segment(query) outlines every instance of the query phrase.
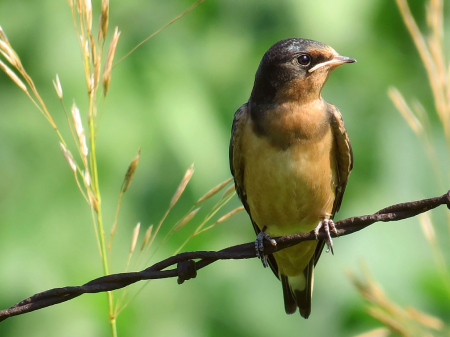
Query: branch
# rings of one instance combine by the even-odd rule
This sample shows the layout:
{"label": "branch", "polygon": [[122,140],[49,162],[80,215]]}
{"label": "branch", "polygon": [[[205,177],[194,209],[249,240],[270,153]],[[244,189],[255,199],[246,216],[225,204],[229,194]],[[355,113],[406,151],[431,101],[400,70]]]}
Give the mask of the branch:
{"label": "branch", "polygon": [[[189,279],[195,277],[198,270],[218,260],[256,258],[255,243],[251,242],[234,246],[218,251],[201,251],[180,253],[157,263],[139,272],[113,274],[95,279],[81,286],[73,286],[51,289],[34,295],[5,310],[0,310],[0,322],[10,317],[26,313],[70,300],[85,293],[94,293],[110,291],[122,288],[139,281],[144,280],[178,277],[178,283],[180,284]],[[335,222],[338,234],[330,233],[333,237],[351,234],[360,230],[376,222],[383,222],[396,221],[412,217],[442,205],[446,205],[450,210],[450,191],[439,197],[393,205],[379,211],[374,214],[348,218]],[[316,239],[315,233],[312,231],[307,233],[290,235],[276,238],[277,246],[272,246],[269,241],[264,241],[264,248],[267,255],[275,252],[292,246],[302,242]],[[326,232],[319,232],[318,239],[326,239]],[[177,268],[166,270],[164,269],[177,264]],[[200,259],[195,263],[193,259]]]}

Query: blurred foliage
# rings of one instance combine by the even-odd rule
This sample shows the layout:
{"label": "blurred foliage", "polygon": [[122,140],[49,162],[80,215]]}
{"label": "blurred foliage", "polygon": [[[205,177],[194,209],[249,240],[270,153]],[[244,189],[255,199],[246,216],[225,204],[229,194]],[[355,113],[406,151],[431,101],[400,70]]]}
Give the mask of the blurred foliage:
{"label": "blurred foliage", "polygon": [[[276,41],[289,37],[305,37],[329,44],[342,54],[356,58],[358,63],[338,69],[333,73],[323,91],[324,98],[338,107],[343,114],[355,153],[355,164],[338,218],[371,213],[390,204],[434,196],[440,193],[421,145],[387,96],[387,88],[392,85],[400,88],[405,97],[417,97],[428,111],[433,111],[433,101],[424,68],[394,2],[378,0],[256,1],[227,1],[207,0],[195,10],[150,40],[115,68],[97,139],[97,148],[106,232],[114,222],[117,199],[126,169],[140,146],[142,151],[138,170],[122,204],[112,257],[112,272],[119,272],[125,269],[133,229],[139,221],[144,228],[161,220],[187,167],[194,161],[196,170],[186,190],[167,220],[169,224],[178,220],[207,191],[230,176],[228,165],[228,143],[233,112],[249,98],[255,72],[263,53]],[[312,316],[307,320],[284,314],[280,282],[256,260],[219,262],[201,271],[196,279],[178,286],[175,280],[152,281],[118,317],[119,336],[255,336],[278,335],[315,336],[346,336],[358,334],[382,326],[365,313],[363,302],[343,271],[356,268],[362,259],[393,301],[439,317],[448,325],[448,295],[433,267],[433,258],[417,219],[392,224],[377,224],[354,235],[335,240],[335,257],[324,253],[316,271]],[[89,212],[61,152],[54,133],[32,104],[10,79],[0,72],[0,289],[0,308],[5,308],[34,293],[58,286],[81,284],[103,274]],[[0,0],[0,22],[63,131],[69,132],[52,83],[55,73],[59,74],[68,106],[74,97],[81,110],[88,109],[82,64],[69,7],[65,1]],[[0,336],[90,336],[109,335],[106,294],[87,295],[60,305],[7,320],[0,325]],[[110,31],[117,25],[122,33],[116,53],[116,61],[142,40],[189,7],[193,0],[155,1],[129,0],[111,4]],[[234,218],[192,239],[184,250],[215,250],[255,239],[247,216],[242,212]],[[152,262],[172,254],[199,225],[202,218],[199,214],[158,250]],[[431,125],[439,157],[447,157],[442,131],[437,118],[432,116]],[[448,234],[443,210],[437,210],[433,217],[438,238],[448,244]],[[424,0],[408,2],[421,28],[425,25]],[[450,256],[450,245],[441,244],[446,257]],[[226,210],[240,206],[235,197]],[[93,1],[94,12],[101,2]],[[163,235],[170,230],[168,226],[161,229]]]}

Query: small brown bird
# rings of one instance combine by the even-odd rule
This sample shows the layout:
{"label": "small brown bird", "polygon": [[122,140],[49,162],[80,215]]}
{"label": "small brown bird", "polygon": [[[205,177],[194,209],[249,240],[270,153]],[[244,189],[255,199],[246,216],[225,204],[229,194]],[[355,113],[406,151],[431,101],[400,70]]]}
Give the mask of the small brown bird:
{"label": "small brown bird", "polygon": [[[230,146],[230,164],[235,183],[237,193],[250,217],[258,237],[255,243],[258,257],[261,249],[261,258],[265,266],[269,265],[282,284],[286,314],[293,314],[298,307],[301,315],[305,318],[310,316],[314,269],[325,243],[332,250],[331,230],[336,232],[332,219],[340,207],[353,161],[351,145],[339,110],[321,97],[321,91],[330,73],[339,65],[356,62],[355,59],[339,55],[333,48],[316,41],[297,38],[292,38],[277,42],[264,55],[258,68],[249,101],[238,109],[234,116]],[[276,242],[269,237],[309,232],[314,229],[316,236],[322,227],[328,235],[328,241],[307,241],[267,256],[263,252],[262,237]]]}

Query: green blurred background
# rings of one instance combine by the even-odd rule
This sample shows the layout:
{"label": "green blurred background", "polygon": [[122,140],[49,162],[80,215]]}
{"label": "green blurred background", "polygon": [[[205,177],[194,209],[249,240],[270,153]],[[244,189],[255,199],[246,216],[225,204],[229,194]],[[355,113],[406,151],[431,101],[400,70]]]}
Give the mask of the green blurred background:
{"label": "green blurred background", "polygon": [[[206,191],[229,177],[228,145],[233,114],[249,97],[256,69],[264,52],[276,41],[290,37],[304,37],[329,44],[343,55],[355,57],[358,63],[342,67],[333,73],[323,91],[323,97],[341,110],[353,145],[355,164],[338,219],[372,213],[388,205],[438,195],[446,189],[436,185],[421,145],[388,98],[386,89],[393,84],[409,99],[416,96],[429,111],[434,111],[426,74],[394,2],[381,0],[318,0],[314,1],[208,0],[195,10],[153,38],[115,68],[98,135],[98,154],[106,233],[110,230],[124,173],[141,146],[142,152],[140,164],[129,191],[125,194],[113,249],[113,272],[123,271],[128,253],[132,230],[138,221],[144,229],[162,217],[185,170],[194,161],[196,172],[166,225],[173,223]],[[316,270],[312,314],[308,320],[284,314],[281,284],[258,260],[221,261],[201,270],[197,278],[179,286],[174,279],[152,281],[118,317],[118,336],[349,336],[382,326],[364,312],[365,304],[349,281],[345,270],[359,271],[361,262],[365,263],[393,300],[402,305],[413,306],[450,322],[450,304],[437,275],[431,254],[417,218],[396,223],[374,225],[356,234],[335,240],[335,255],[323,254]],[[89,211],[77,188],[52,129],[20,89],[0,72],[0,309],[4,309],[33,294],[54,287],[82,284],[103,274]],[[66,107],[75,99],[82,113],[86,113],[86,93],[80,53],[67,1],[0,0],[0,23],[33,79],[66,138],[70,138],[63,113],[51,82],[57,72],[60,76]],[[0,324],[0,336],[110,336],[105,293],[82,296],[72,301],[7,320]],[[116,55],[116,61],[147,36],[185,10],[193,0],[155,1],[129,0],[111,3],[110,32],[117,25],[122,33]],[[184,250],[215,250],[255,239],[247,214],[241,214],[193,239]],[[152,262],[157,261],[172,254],[202,219],[201,213],[159,250]],[[446,254],[450,250],[443,209],[433,214]],[[424,0],[408,1],[421,27],[425,27]],[[442,134],[437,118],[433,117],[433,129],[441,158],[447,157],[442,141]],[[222,213],[239,206],[236,196]],[[99,1],[93,1],[94,18],[98,17]]]}

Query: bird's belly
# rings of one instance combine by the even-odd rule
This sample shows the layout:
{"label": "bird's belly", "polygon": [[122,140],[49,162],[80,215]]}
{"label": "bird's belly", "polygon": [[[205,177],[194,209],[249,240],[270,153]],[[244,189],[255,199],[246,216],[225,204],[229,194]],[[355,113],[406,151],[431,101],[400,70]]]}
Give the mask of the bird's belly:
{"label": "bird's belly", "polygon": [[246,144],[244,182],[247,200],[254,221],[260,229],[267,227],[266,232],[272,236],[280,236],[311,231],[323,217],[330,215],[335,197],[336,178],[336,164],[331,131],[330,129],[320,141],[303,141],[295,144],[284,150],[273,146],[263,137],[258,137],[251,132],[247,134],[250,139]]}

